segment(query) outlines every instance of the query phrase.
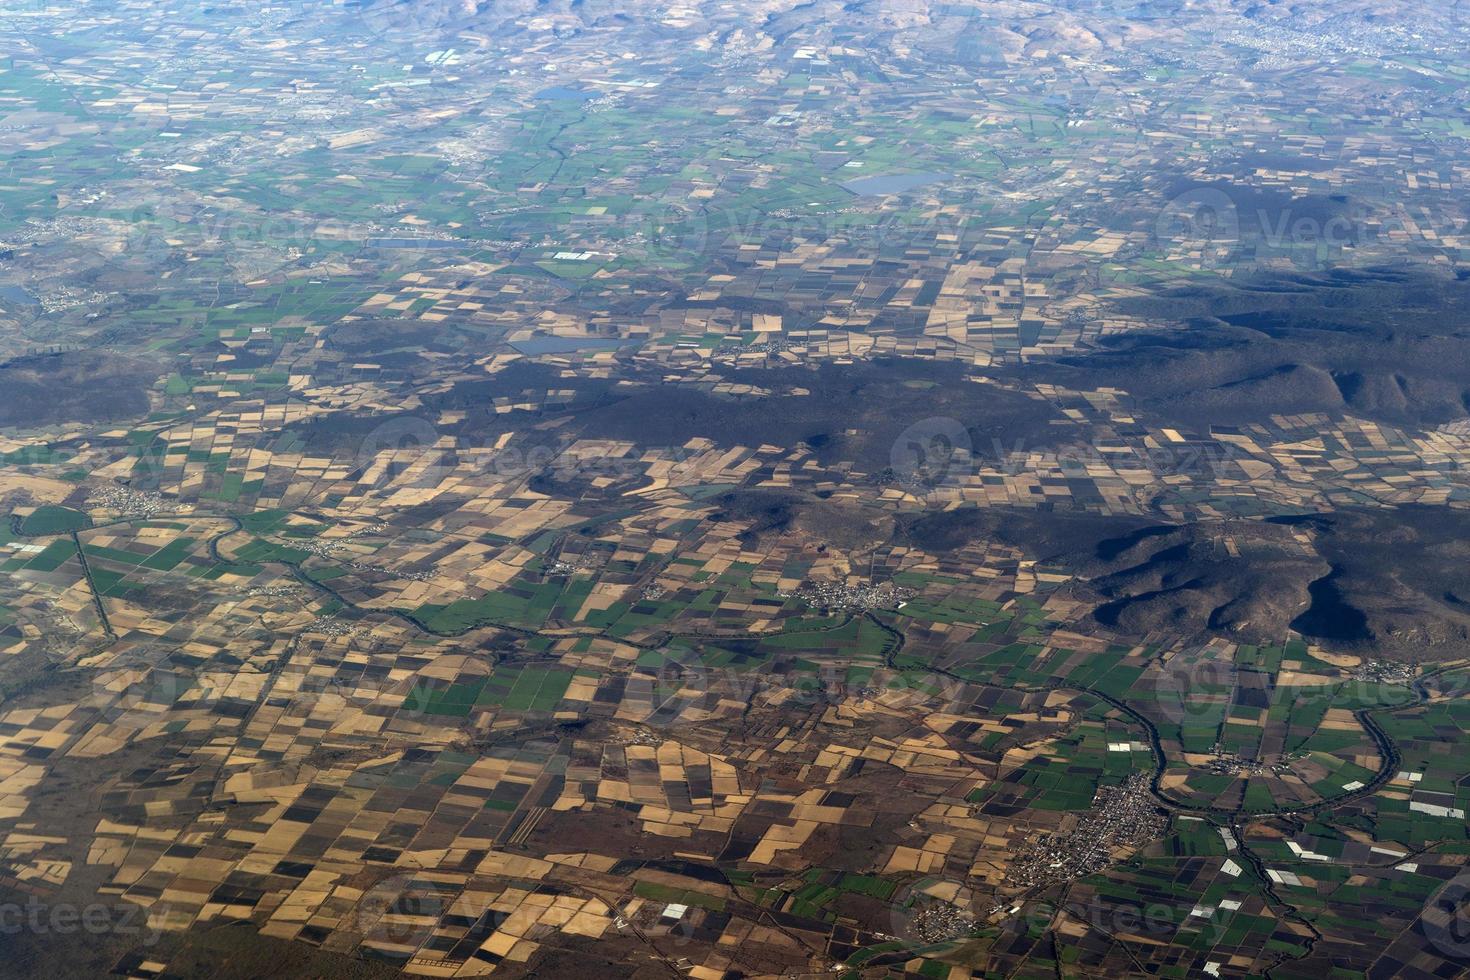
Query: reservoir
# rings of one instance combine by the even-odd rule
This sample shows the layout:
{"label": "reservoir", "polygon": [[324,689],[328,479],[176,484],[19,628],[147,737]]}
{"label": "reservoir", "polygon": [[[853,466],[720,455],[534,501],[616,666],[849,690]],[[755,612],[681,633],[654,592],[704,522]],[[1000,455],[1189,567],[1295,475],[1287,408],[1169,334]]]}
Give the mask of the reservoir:
{"label": "reservoir", "polygon": [[851,193],[861,196],[872,196],[896,194],[934,183],[950,179],[951,175],[934,172],[919,172],[905,174],[881,175],[859,178],[843,182],[842,186]]}

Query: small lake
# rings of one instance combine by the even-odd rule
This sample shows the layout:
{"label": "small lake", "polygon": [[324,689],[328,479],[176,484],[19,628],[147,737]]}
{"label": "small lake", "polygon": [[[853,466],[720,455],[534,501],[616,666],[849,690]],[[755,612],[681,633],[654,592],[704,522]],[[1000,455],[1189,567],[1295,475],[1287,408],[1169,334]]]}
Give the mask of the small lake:
{"label": "small lake", "polygon": [[40,305],[39,301],[26,290],[17,286],[0,286],[0,305],[15,307],[30,307]]}
{"label": "small lake", "polygon": [[561,86],[555,86],[540,91],[535,94],[536,99],[542,101],[587,101],[597,96],[597,91],[577,89]]}
{"label": "small lake", "polygon": [[446,249],[458,247],[465,243],[452,239],[401,238],[369,238],[364,241],[365,247],[384,249]]}
{"label": "small lake", "polygon": [[570,353],[581,351],[591,351],[614,350],[624,346],[636,346],[642,342],[637,339],[561,337],[553,336],[537,336],[524,341],[517,341],[510,344],[517,352],[529,356]]}
{"label": "small lake", "polygon": [[861,196],[870,196],[896,194],[934,183],[951,179],[951,175],[934,172],[919,172],[904,174],[882,175],[858,178],[844,182],[841,186],[852,193]]}

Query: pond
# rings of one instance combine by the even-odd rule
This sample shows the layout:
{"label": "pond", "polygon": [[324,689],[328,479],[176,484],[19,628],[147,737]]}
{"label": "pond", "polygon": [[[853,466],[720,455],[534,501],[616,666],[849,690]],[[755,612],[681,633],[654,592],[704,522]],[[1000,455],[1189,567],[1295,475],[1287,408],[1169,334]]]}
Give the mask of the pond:
{"label": "pond", "polygon": [[851,193],[861,196],[870,196],[896,194],[934,183],[950,179],[951,175],[934,172],[920,172],[906,174],[878,175],[845,181],[842,186]]}

